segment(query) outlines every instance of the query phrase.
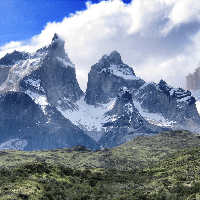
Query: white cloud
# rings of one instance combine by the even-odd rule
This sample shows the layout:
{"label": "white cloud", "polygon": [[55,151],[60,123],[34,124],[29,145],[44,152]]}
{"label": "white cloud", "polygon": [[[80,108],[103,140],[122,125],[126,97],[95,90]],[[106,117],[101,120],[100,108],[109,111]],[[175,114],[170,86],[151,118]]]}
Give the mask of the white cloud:
{"label": "white cloud", "polygon": [[1,46],[0,50],[4,50],[14,48],[20,47],[21,46],[21,42],[16,41],[18,42],[12,41],[11,42],[6,44],[2,47]]}
{"label": "white cloud", "polygon": [[182,24],[188,23],[192,21],[200,21],[200,2],[197,0],[178,0],[173,6],[167,17],[169,20],[161,32],[163,33],[161,34],[167,35],[173,28],[181,25]]}
{"label": "white cloud", "polygon": [[170,84],[176,87],[180,86],[184,88],[185,82],[185,76],[195,68],[200,60],[200,48],[199,44],[200,38],[198,31],[200,28],[199,18],[200,10],[200,0],[133,0],[129,5],[125,4],[120,0],[111,0],[109,1],[102,1],[97,4],[87,3],[87,9],[73,14],[69,17],[65,17],[62,22],[58,22],[48,23],[40,35],[34,36],[29,42],[12,42],[0,48],[0,56],[6,55],[4,54],[15,49],[22,51],[34,51],[50,43],[55,32],[65,39],[65,49],[76,68],[77,77],[80,85],[85,90],[87,82],[87,75],[92,65],[96,63],[105,54],[110,54],[114,49],[121,53],[123,61],[134,69],[136,74],[147,81],[153,81],[157,82],[162,78]]}

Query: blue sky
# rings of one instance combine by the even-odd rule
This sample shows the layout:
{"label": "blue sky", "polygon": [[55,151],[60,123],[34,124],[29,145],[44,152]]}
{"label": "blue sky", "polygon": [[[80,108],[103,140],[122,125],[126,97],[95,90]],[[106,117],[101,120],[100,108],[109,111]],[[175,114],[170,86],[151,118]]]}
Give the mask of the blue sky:
{"label": "blue sky", "polygon": [[[30,39],[33,36],[39,34],[44,28],[48,22],[61,22],[64,17],[68,17],[70,13],[74,13],[77,11],[86,10],[85,0],[1,0],[0,3],[0,33],[1,37],[0,38],[0,46],[11,41],[14,41]],[[91,3],[99,3],[99,0],[92,0]],[[130,3],[130,0],[124,0],[123,3]]]}
{"label": "blue sky", "polygon": [[92,65],[96,63],[105,54],[109,54],[116,49],[121,55],[124,62],[133,68],[137,76],[141,77],[147,82],[154,82],[158,83],[160,79],[165,80],[171,86],[185,88],[185,77],[195,69],[200,61],[200,0],[132,0],[127,1],[117,0],[89,1],[49,0],[0,0],[0,57],[15,50],[33,52],[42,47],[49,44],[55,32],[61,36],[65,41],[65,49],[76,68],[77,78],[82,89],[85,90],[87,82],[87,75]]}

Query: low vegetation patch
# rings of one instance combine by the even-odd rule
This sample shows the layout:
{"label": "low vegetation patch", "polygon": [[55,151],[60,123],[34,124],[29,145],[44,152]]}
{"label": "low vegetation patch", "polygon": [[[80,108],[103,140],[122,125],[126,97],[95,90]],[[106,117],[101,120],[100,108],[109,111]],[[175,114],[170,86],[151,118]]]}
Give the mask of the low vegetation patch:
{"label": "low vegetation patch", "polygon": [[51,150],[31,151],[8,150],[4,150],[0,151],[0,167],[16,166],[23,163],[39,161],[45,161],[46,163],[50,163],[58,165],[63,165],[72,168],[111,168],[121,170],[125,170],[132,169],[136,167],[141,168],[141,167],[145,168],[155,163],[181,149],[198,146],[200,143],[200,135],[192,133],[188,131],[181,130],[179,131],[174,131],[162,132],[158,134],[151,137],[137,137],[128,142],[121,145],[113,148],[96,151],[89,150],[82,146],[79,146],[71,148],[63,148]]}
{"label": "low vegetation patch", "polygon": [[[68,149],[60,149],[34,152],[12,151],[0,151],[0,161],[7,159],[6,166],[1,165],[0,172],[0,199],[30,199],[37,200],[58,199],[83,200],[87,199],[102,200],[108,199],[139,200],[145,199],[156,200],[167,200],[188,199],[186,200],[200,199],[200,146],[197,146],[199,136],[186,131],[177,131],[173,132],[163,132],[154,137],[149,138],[143,137],[139,137],[127,143],[112,149],[106,149],[99,151],[91,151],[80,146]],[[181,143],[185,149],[180,150],[181,146]],[[15,157],[15,161],[11,160]]]}
{"label": "low vegetation patch", "polygon": [[173,156],[168,157],[154,165],[144,169],[139,170],[138,168],[126,170],[91,168],[74,169],[61,165],[56,165],[38,161],[24,164],[11,168],[2,168],[0,171],[0,199],[71,199],[77,200],[86,199],[102,200],[109,199],[123,199],[127,200],[138,199],[162,200],[193,199],[199,199],[200,195],[200,147],[195,147],[176,152]]}

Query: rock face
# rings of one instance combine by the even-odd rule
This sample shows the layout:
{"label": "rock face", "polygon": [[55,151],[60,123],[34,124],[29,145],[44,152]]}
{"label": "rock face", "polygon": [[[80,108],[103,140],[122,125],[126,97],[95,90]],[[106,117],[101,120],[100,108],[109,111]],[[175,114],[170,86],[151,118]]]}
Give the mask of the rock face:
{"label": "rock face", "polygon": [[148,122],[147,121],[144,117],[143,118],[135,107],[133,102],[132,95],[126,87],[123,87],[118,90],[117,98],[113,107],[110,111],[106,112],[105,115],[109,116],[109,121],[102,126],[106,129],[106,131],[101,138],[99,142],[100,145],[107,148],[108,147],[112,147],[117,146],[123,143],[128,141],[133,138],[139,135],[142,136],[151,136],[165,130],[169,130],[168,128],[164,128],[153,125]]}
{"label": "rock face", "polygon": [[8,66],[0,65],[0,85],[4,83],[6,80],[8,76],[10,69],[12,68]]}
{"label": "rock face", "polygon": [[77,81],[76,76],[75,69],[64,49],[64,42],[56,33],[52,39],[52,43],[48,47],[38,50],[35,55],[38,56],[37,54],[44,54],[46,55],[42,60],[39,67],[33,71],[30,75],[27,75],[20,81],[19,86],[21,91],[26,91],[34,93],[38,91],[39,94],[46,95],[47,100],[51,105],[55,107],[59,104],[63,109],[70,108],[72,103],[78,100],[83,94],[82,90],[81,90]]}
{"label": "rock face", "polygon": [[162,80],[158,84],[152,83],[147,83],[136,76],[132,68],[124,64],[119,53],[115,51],[109,55],[104,55],[98,63],[92,66],[88,78],[88,83],[85,95],[80,88],[76,78],[75,68],[64,49],[64,42],[61,37],[55,34],[50,45],[44,47],[31,54],[14,51],[13,53],[7,55],[0,60],[0,72],[3,72],[0,77],[0,98],[0,149],[6,149],[37,150],[70,147],[81,145],[93,150],[112,147],[122,144],[137,136],[151,136],[160,132],[173,129],[186,129],[200,134],[200,118],[195,105],[196,102],[190,91],[186,91],[180,88],[175,89]]}
{"label": "rock face", "polygon": [[199,64],[198,68],[196,68],[194,72],[190,74],[186,77],[186,89],[189,90],[200,90],[200,66]]}
{"label": "rock face", "polygon": [[13,65],[17,62],[21,60],[27,60],[30,55],[29,53],[23,52],[15,51],[12,53],[7,53],[4,57],[0,59],[0,85],[4,83],[5,82],[7,78],[12,65]]}
{"label": "rock face", "polygon": [[[189,130],[194,131],[194,125],[195,123],[195,132],[200,133],[199,125],[200,121],[200,118],[196,108],[195,102],[196,102],[195,98],[191,96],[191,91],[186,91],[181,88],[176,89],[168,85],[165,81],[161,80],[159,84],[151,83],[143,85],[138,91],[135,97],[136,101],[140,103],[141,108],[147,113],[157,114],[163,117],[167,121],[175,128],[180,128]],[[194,124],[192,126],[187,123],[188,119],[190,121],[192,120]]]}
{"label": "rock face", "polygon": [[14,65],[17,61],[24,60],[28,59],[30,55],[29,53],[25,52],[20,52],[15,50],[15,51],[11,53],[7,53],[4,57],[0,59],[0,65],[10,66]]}
{"label": "rock face", "polygon": [[72,147],[81,144],[85,146],[90,149],[96,150],[100,148],[97,143],[87,136],[84,132],[74,125],[68,120],[61,115],[56,109],[48,105],[45,109],[45,115],[39,106],[26,94],[21,92],[8,92],[0,95],[0,113],[1,111],[0,120],[1,121],[0,128],[0,134],[1,138],[0,149],[4,149],[8,148],[15,149],[28,150],[28,151],[32,150],[51,149],[55,148]]}
{"label": "rock face", "polygon": [[136,100],[140,102],[141,104],[142,109],[147,111],[151,113],[159,113],[167,119],[171,121],[179,121],[183,118],[185,117],[187,118],[198,117],[198,113],[195,106],[195,98],[191,96],[191,92],[190,91],[186,91],[180,88],[175,89],[175,88],[169,86],[165,81],[161,80],[158,85],[154,83],[146,84],[138,90],[138,92],[136,96],[135,95]]}
{"label": "rock face", "polygon": [[88,81],[85,99],[87,104],[96,105],[94,104],[103,103],[107,103],[109,102],[111,98],[115,98],[119,89],[119,88],[124,86],[128,88],[131,88],[131,92],[135,91],[141,86],[145,83],[143,80],[135,76],[135,74],[132,68],[122,62],[120,54],[116,51],[113,51],[109,56],[105,55],[102,58],[98,63],[92,66],[88,76]]}
{"label": "rock face", "polygon": [[[77,82],[74,65],[72,64],[64,50],[64,41],[56,34],[55,34],[50,45],[38,50],[37,52],[27,57],[20,57],[20,53],[13,52],[11,55],[19,55],[14,57],[14,62],[10,62],[12,65],[7,79],[1,87],[0,106],[1,115],[0,113],[1,128],[0,131],[1,138],[0,143],[0,149],[4,149],[9,148],[13,149],[30,150],[49,149],[62,147],[71,147],[79,145],[83,145],[90,149],[96,150],[100,148],[100,146],[80,129],[63,116],[56,108],[58,104],[67,108],[80,98],[83,94]],[[10,61],[3,58],[8,63]]]}

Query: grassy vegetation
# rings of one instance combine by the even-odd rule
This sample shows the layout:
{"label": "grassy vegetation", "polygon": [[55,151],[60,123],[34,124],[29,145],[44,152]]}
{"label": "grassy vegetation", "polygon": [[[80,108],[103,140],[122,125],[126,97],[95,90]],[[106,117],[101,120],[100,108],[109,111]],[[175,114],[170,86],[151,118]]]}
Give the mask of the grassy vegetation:
{"label": "grassy vegetation", "polygon": [[[200,199],[200,143],[198,135],[185,131],[174,131],[172,132],[164,132],[152,137],[139,137],[113,149],[106,149],[94,152],[86,149],[80,146],[68,149],[59,149],[47,151],[28,152],[18,151],[0,151],[0,161],[8,159],[5,164],[1,164],[0,175],[0,199],[36,199],[40,200],[53,199],[62,199],[79,200],[92,199],[106,200],[104,199],[137,200],[147,199],[154,200],[186,200]],[[9,159],[15,159],[14,161]]]}
{"label": "grassy vegetation", "polygon": [[28,152],[16,150],[8,150],[0,151],[0,167],[14,166],[28,162],[33,162],[37,160],[43,161],[54,164],[58,164],[73,168],[111,168],[123,170],[130,169],[137,167],[146,167],[175,152],[180,149],[192,147],[196,146],[200,144],[200,136],[196,134],[186,131],[174,131],[170,132],[163,132],[151,137],[137,137],[134,139],[117,147],[109,149],[105,149],[98,151],[92,151],[80,146],[78,147],[49,150],[37,151],[32,151]]}
{"label": "grassy vegetation", "polygon": [[0,170],[0,199],[71,199],[77,200],[84,199],[122,199],[128,195],[133,195],[134,191],[133,188],[137,188],[141,185],[137,174],[133,171],[122,171],[111,169],[87,169],[81,170],[73,169],[59,165],[54,165],[48,164],[44,162],[33,162],[21,165],[14,168],[6,169],[4,168]]}
{"label": "grassy vegetation", "polygon": [[60,165],[55,165],[42,162],[34,162],[23,164],[13,168],[4,168],[0,169],[0,199],[67,199],[79,200],[92,199],[102,199],[139,200],[143,199],[158,200],[171,200],[186,199],[190,200],[195,199],[200,199],[200,146],[187,149],[181,150],[157,163],[145,169],[139,170],[127,170],[105,169],[73,169]]}

